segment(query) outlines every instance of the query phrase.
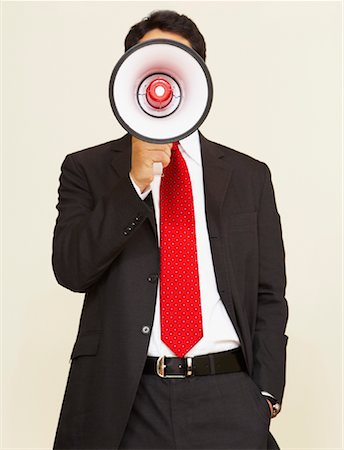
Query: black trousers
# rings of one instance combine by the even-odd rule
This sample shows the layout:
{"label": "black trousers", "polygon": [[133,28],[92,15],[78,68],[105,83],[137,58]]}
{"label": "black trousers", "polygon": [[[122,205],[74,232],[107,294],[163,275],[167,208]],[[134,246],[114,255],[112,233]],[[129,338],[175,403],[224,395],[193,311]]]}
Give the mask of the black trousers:
{"label": "black trousers", "polygon": [[271,448],[268,444],[268,440],[275,442],[269,433],[270,417],[270,410],[267,402],[256,385],[246,372],[193,377],[182,379],[163,379],[154,375],[143,375],[137,393],[128,423],[119,448],[124,449],[229,449],[233,450],[244,449],[254,450]]}

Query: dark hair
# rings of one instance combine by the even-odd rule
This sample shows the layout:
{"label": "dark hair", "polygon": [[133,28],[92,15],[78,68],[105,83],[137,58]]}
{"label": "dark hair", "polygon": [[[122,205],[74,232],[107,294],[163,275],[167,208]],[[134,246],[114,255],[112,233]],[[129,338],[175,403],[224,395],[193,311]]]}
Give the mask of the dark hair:
{"label": "dark hair", "polygon": [[191,19],[184,15],[181,15],[174,11],[164,10],[152,12],[149,16],[145,18],[140,22],[132,26],[128,34],[125,39],[125,51],[137,44],[142,37],[148,32],[154,29],[159,29],[163,31],[167,31],[172,32],[181,36],[189,41],[193,49],[205,60],[206,54],[206,46],[204,38],[195,24]]}

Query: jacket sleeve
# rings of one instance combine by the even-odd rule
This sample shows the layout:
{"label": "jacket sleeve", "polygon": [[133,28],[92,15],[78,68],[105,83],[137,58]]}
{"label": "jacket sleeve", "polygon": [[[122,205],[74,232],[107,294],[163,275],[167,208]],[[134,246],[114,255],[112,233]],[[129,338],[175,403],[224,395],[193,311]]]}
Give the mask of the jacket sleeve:
{"label": "jacket sleeve", "polygon": [[265,175],[265,180],[263,185],[258,214],[259,275],[257,318],[253,340],[253,351],[254,357],[253,378],[262,391],[266,391],[273,395],[278,401],[282,401],[285,382],[285,370],[287,337],[284,333],[288,316],[288,308],[285,296],[286,279],[285,268],[285,255],[279,214],[277,210],[271,176],[268,168],[264,163]]}
{"label": "jacket sleeve", "polygon": [[105,195],[95,202],[84,173],[75,160],[74,155],[68,155],[62,165],[59,190],[58,213],[53,240],[53,268],[57,281],[66,288],[78,292],[85,292],[99,279],[121,252],[127,242],[136,232],[151,212],[149,207],[138,196],[128,176],[115,180],[113,188]]}

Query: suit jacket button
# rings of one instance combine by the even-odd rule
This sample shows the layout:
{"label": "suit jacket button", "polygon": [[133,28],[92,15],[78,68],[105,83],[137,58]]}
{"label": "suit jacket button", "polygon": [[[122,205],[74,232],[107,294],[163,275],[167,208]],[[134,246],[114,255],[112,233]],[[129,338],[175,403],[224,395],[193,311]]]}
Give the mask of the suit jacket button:
{"label": "suit jacket button", "polygon": [[154,273],[152,274],[151,274],[147,277],[147,281],[151,282],[152,283],[156,282],[158,279],[158,274]]}
{"label": "suit jacket button", "polygon": [[150,327],[146,325],[144,326],[143,326],[141,331],[142,331],[143,334],[149,334],[150,330]]}

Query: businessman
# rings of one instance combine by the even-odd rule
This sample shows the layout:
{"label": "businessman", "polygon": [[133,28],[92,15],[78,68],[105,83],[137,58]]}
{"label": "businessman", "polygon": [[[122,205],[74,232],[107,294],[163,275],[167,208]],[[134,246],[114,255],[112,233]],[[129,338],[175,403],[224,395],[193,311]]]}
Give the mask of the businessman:
{"label": "businessman", "polygon": [[[169,144],[149,144],[127,134],[119,139],[68,155],[63,163],[59,191],[58,214],[53,241],[53,266],[58,283],[73,291],[86,293],[77,337],[71,356],[71,364],[53,449],[264,449],[279,448],[269,431],[270,421],[281,409],[285,380],[287,304],[285,298],[285,270],[282,234],[269,168],[263,163],[237,151],[207,140],[198,130],[185,139]],[[197,27],[189,18],[171,11],[157,11],[131,28],[125,40],[125,50],[138,43],[157,38],[172,39],[191,47],[205,60],[205,41]],[[163,165],[163,177],[153,176],[153,165],[156,161]]]}

